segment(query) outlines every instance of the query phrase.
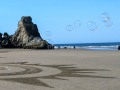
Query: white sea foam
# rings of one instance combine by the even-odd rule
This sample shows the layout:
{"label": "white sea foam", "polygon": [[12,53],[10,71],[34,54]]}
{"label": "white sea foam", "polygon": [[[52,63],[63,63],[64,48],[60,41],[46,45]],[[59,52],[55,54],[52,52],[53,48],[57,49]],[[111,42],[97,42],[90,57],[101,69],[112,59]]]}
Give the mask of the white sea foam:
{"label": "white sea foam", "polygon": [[81,48],[83,48],[93,50],[118,50],[118,45],[114,45],[116,46],[86,46]]}

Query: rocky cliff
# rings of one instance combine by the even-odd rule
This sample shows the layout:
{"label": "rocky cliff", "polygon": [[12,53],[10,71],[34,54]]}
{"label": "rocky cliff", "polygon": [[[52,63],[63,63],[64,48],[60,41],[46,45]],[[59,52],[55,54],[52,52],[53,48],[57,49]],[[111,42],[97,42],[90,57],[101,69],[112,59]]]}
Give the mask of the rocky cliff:
{"label": "rocky cliff", "polygon": [[26,45],[29,41],[33,40],[35,37],[39,37],[39,39],[41,39],[42,41],[42,39],[39,32],[38,31],[37,25],[32,22],[32,18],[29,16],[23,16],[19,22],[18,21],[18,26],[17,30],[13,36],[12,40],[13,40],[14,43],[15,41],[17,46],[22,46]]}
{"label": "rocky cliff", "polygon": [[32,18],[29,16],[23,16],[19,22],[18,23],[18,27],[16,31],[13,35],[9,35],[6,33],[4,33],[3,38],[1,33],[0,35],[0,47],[5,48],[20,48],[18,47],[25,48],[29,48],[44,49],[52,49],[54,48],[53,45],[49,44],[47,41],[42,39],[38,30],[37,25],[32,22]]}

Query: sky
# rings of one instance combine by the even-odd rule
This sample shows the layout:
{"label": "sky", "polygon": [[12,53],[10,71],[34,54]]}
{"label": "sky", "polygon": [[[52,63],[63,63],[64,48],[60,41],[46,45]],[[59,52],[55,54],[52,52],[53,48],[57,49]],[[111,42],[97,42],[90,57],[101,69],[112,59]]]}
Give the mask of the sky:
{"label": "sky", "polygon": [[9,35],[14,34],[17,29],[18,25],[18,21],[20,20],[22,16],[31,16],[32,18],[33,23],[37,24],[41,37],[49,42],[53,44],[75,43],[85,43],[114,42],[120,42],[120,0],[1,0],[0,3],[0,31],[1,33],[8,32]]}

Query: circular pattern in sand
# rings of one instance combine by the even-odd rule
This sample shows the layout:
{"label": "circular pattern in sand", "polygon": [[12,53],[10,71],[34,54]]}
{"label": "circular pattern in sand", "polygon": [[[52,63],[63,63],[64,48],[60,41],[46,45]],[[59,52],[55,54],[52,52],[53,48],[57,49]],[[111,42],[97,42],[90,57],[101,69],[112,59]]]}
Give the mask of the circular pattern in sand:
{"label": "circular pattern in sand", "polygon": [[3,78],[21,78],[25,77],[23,78],[28,77],[36,77],[53,75],[62,72],[60,70],[53,68],[49,68],[51,67],[47,68],[49,67],[34,65],[35,64],[32,65],[28,64],[14,63],[8,63],[4,64],[0,64],[0,79]]}
{"label": "circular pattern in sand", "polygon": [[80,69],[76,67],[75,67],[72,65],[49,65],[33,64],[29,64],[26,62],[14,62],[10,63],[0,63],[0,80],[2,80],[14,83],[20,83],[29,85],[40,86],[46,87],[53,88],[53,86],[49,85],[46,83],[40,80],[43,79],[49,79],[53,80],[51,79],[62,80],[68,80],[66,79],[65,78],[65,77],[69,77],[86,78],[105,78],[103,79],[112,78],[116,78],[114,77],[100,76],[92,75],[99,71],[101,72],[102,71],[109,71],[111,70],[101,69]]}

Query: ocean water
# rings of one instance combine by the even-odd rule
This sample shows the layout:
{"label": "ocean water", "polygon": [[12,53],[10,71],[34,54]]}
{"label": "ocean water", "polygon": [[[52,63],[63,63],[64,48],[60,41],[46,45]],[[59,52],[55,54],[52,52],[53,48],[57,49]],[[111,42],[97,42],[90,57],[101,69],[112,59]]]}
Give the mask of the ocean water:
{"label": "ocean water", "polygon": [[74,48],[73,46],[75,46],[75,48],[80,48],[84,49],[95,50],[118,50],[118,46],[120,45],[120,42],[108,42],[106,43],[80,43],[66,44],[54,44],[55,47],[58,48],[56,47],[65,48]]}

